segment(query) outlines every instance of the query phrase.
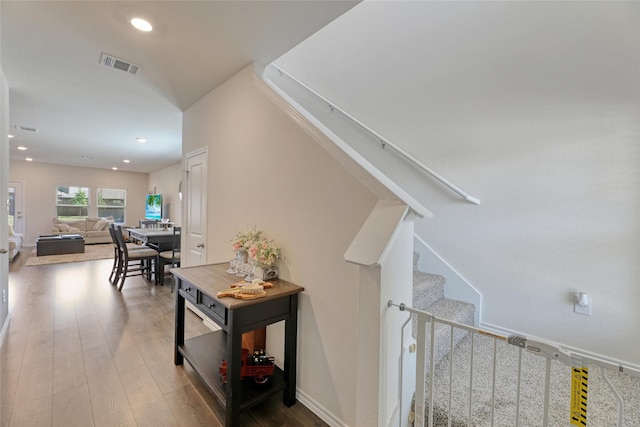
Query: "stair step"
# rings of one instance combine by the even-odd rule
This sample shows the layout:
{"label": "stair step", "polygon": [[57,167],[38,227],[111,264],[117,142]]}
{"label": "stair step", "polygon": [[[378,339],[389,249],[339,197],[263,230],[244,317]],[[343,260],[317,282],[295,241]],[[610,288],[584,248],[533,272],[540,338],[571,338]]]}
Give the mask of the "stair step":
{"label": "stair step", "polygon": [[[473,325],[475,310],[475,306],[469,303],[443,298],[432,305],[429,310],[434,316],[467,325]],[[435,364],[439,363],[443,358],[449,354],[451,330],[449,326],[442,324],[437,324],[435,332]],[[468,333],[466,330],[455,328],[453,332],[453,342],[454,348]]]}
{"label": "stair step", "polygon": [[[444,298],[429,306],[425,311],[430,313],[439,318],[445,319],[467,325],[473,325],[475,310],[475,306],[468,303]],[[451,328],[447,325],[438,322],[435,329],[434,358],[436,364],[449,354],[451,343]],[[469,333],[465,330],[456,327],[453,332],[454,333],[453,342],[454,347]],[[417,327],[415,320],[412,325],[413,331],[413,336],[416,337]],[[429,323],[426,330],[430,330]]]}
{"label": "stair step", "polygon": [[[467,325],[473,326],[475,319],[475,305],[464,302],[445,298],[444,292],[445,279],[442,275],[426,273],[418,270],[419,253],[414,252],[413,263],[414,267],[413,278],[412,306],[417,309],[428,312],[439,318]],[[448,355],[451,347],[451,328],[447,325],[438,322],[435,329],[434,355],[435,363],[439,363],[444,357]],[[454,348],[468,333],[465,329],[455,328],[453,332],[453,342]],[[417,326],[414,318],[412,325],[413,336],[416,337]],[[430,325],[427,325],[428,334],[430,334]]]}
{"label": "stair step", "polygon": [[414,271],[413,276],[413,297],[412,306],[415,308],[426,311],[428,307],[432,305],[436,302],[444,298],[444,287],[446,280],[443,276],[435,274],[431,274],[418,271]]}
{"label": "stair step", "polygon": [[475,306],[472,304],[447,298],[443,298],[428,307],[427,311],[433,314],[437,317],[453,321],[467,325],[473,325],[475,312]]}

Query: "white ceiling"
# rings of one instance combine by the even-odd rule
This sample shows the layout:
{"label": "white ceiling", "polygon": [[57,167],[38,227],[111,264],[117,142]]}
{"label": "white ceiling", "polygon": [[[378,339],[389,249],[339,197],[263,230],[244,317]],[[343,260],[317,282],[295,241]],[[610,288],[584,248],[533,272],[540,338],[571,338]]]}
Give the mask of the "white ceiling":
{"label": "white ceiling", "polygon": [[[182,111],[244,67],[254,61],[257,71],[355,5],[357,1],[86,1],[1,1],[1,5],[1,64],[10,88],[10,132],[15,135],[10,144],[10,159],[30,157],[39,162],[140,172],[152,172],[180,161]],[[134,75],[98,64],[103,52],[138,65],[142,68]],[[145,17],[155,27],[151,33],[143,33],[130,26],[129,19],[135,16]],[[37,132],[18,130],[16,126],[36,128]],[[146,137],[147,143],[135,142],[138,137]],[[27,151],[16,150],[18,145],[27,146]]]}

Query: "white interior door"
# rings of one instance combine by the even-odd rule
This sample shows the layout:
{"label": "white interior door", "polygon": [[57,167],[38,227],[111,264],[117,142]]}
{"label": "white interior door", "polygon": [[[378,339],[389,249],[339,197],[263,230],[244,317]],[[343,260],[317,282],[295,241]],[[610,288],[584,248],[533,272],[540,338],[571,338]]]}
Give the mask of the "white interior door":
{"label": "white interior door", "polygon": [[208,174],[207,167],[208,163],[207,158],[208,154],[206,148],[186,155],[186,161],[187,172],[186,181],[186,219],[183,230],[186,230],[186,245],[187,251],[183,251],[183,256],[184,266],[202,265],[206,263],[207,219],[207,178]]}
{"label": "white interior door", "polygon": [[8,243],[8,194],[9,172],[9,87],[0,66],[0,200],[2,204],[2,208],[0,208],[0,316],[0,340],[3,340],[5,328],[9,312],[8,277],[9,268]]}
{"label": "white interior door", "polygon": [[24,212],[24,201],[23,184],[22,182],[10,181],[8,187],[8,223],[13,226],[14,231],[18,233],[25,233]]}

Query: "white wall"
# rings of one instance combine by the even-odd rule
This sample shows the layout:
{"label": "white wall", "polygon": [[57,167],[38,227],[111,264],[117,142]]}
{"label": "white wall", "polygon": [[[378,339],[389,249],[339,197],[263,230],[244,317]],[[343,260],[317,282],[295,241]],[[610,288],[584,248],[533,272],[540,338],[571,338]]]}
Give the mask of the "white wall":
{"label": "white wall", "polygon": [[10,180],[23,182],[25,202],[25,244],[33,246],[38,235],[50,233],[52,220],[56,215],[56,186],[61,185],[84,186],[89,187],[91,200],[90,216],[97,216],[97,209],[95,200],[97,188],[115,188],[127,190],[126,225],[137,225],[139,219],[144,218],[144,208],[145,196],[148,191],[148,174],[88,168],[83,168],[31,162],[10,160]]}
{"label": "white wall", "polygon": [[182,223],[181,217],[182,213],[182,203],[179,197],[179,187],[182,177],[182,166],[180,162],[176,164],[153,172],[149,174],[148,183],[148,191],[163,195],[163,217],[168,218],[178,226]]}
{"label": "white wall", "polygon": [[[406,312],[401,312],[395,307],[388,307],[387,302],[392,299],[395,304],[411,301],[412,296],[413,250],[414,218],[410,214],[409,218],[405,218],[398,227],[388,249],[382,267],[379,316],[381,333],[380,354],[385,355],[380,371],[380,376],[383,380],[381,384],[381,392],[379,404],[379,413],[385,418],[379,421],[379,425],[392,426],[402,426],[411,425],[407,422],[412,395],[406,392],[409,387],[404,387],[403,402],[400,402],[398,385],[401,380],[399,369],[402,357],[401,348],[411,341],[406,335],[410,335],[409,325],[405,331],[405,339],[402,343],[401,334],[402,326],[408,317]],[[402,370],[415,373],[415,367],[405,365]],[[400,417],[401,410],[404,416]]]}
{"label": "white wall", "polygon": [[[483,293],[483,322],[554,340],[633,363],[640,363],[640,340],[634,339],[640,326],[640,287],[636,284],[640,273],[640,181],[639,156],[640,78],[640,3],[633,2],[364,2],[354,8],[276,61],[288,71],[483,202],[480,206],[466,204],[426,178],[404,187],[434,213],[435,219],[416,222],[416,231],[424,241]],[[594,313],[590,317],[573,314],[573,294],[578,291],[591,293]]]}
{"label": "white wall", "polygon": [[[365,222],[345,254],[346,260],[360,266],[358,305],[358,364],[353,368],[358,374],[358,384],[356,409],[358,426],[397,426],[400,415],[399,374],[398,368],[401,357],[401,330],[407,315],[387,305],[390,299],[397,303],[411,300],[412,291],[413,255],[414,216],[407,205],[397,200],[380,200]],[[402,373],[410,375],[411,367],[405,367]],[[405,400],[409,405],[401,405],[407,409],[410,405],[411,398]],[[403,419],[408,420],[408,411]]]}
{"label": "white wall", "polygon": [[[359,268],[344,261],[343,254],[378,199],[349,174],[282,111],[277,108],[254,85],[252,67],[247,67],[187,110],[184,115],[183,138],[183,155],[208,144],[208,262],[222,262],[233,258],[230,242],[237,231],[255,225],[282,247],[281,277],[305,287],[299,303],[298,400],[306,399],[318,405],[315,409],[347,425],[355,425],[356,374],[353,368],[356,363],[357,278]],[[267,350],[280,358],[281,328],[269,328]]]}

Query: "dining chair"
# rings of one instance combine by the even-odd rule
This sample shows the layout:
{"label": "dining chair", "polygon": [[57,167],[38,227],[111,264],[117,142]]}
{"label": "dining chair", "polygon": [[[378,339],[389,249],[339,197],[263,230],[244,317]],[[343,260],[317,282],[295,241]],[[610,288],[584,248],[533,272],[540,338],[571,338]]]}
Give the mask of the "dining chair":
{"label": "dining chair", "polygon": [[125,281],[126,277],[141,275],[147,275],[147,280],[151,280],[151,276],[154,272],[154,268],[157,268],[156,263],[158,256],[158,251],[144,246],[139,246],[135,248],[129,248],[126,243],[122,231],[122,226],[116,226],[115,231],[115,235],[120,253],[120,267],[116,273],[120,280],[118,290],[121,291]]}
{"label": "dining chair", "polygon": [[[111,222],[108,227],[114,249],[114,258],[111,272],[109,278],[110,283],[114,285],[118,283],[120,276],[120,271],[123,257],[118,243],[116,233],[119,232],[116,228],[117,225]],[[148,248],[144,245],[138,245],[132,242],[127,242],[125,237],[125,243],[129,251]]]}
{"label": "dining chair", "polygon": [[[158,283],[162,286],[164,285],[165,267],[167,265],[171,265],[171,267],[179,267],[181,258],[181,227],[173,227],[172,249],[170,250],[159,252],[158,256],[157,265],[156,283]],[[173,292],[173,285],[172,290]]]}
{"label": "dining chair", "polygon": [[115,227],[115,223],[109,223],[108,227],[114,249],[114,257],[112,269],[109,278],[110,283],[114,285],[118,282],[119,276],[121,257],[120,251],[115,233],[116,233]]}
{"label": "dining chair", "polygon": [[[120,249],[116,235],[116,233],[122,233],[122,231],[116,229],[117,224],[110,223],[108,228],[109,230],[109,234],[111,237],[111,241],[113,245],[113,265],[111,268],[111,273],[109,276],[109,282],[113,285],[117,284],[120,277],[120,271],[122,264],[122,252]],[[126,241],[123,233],[123,237],[129,251],[139,249],[144,249],[147,247],[143,245],[138,245],[132,242]]]}

